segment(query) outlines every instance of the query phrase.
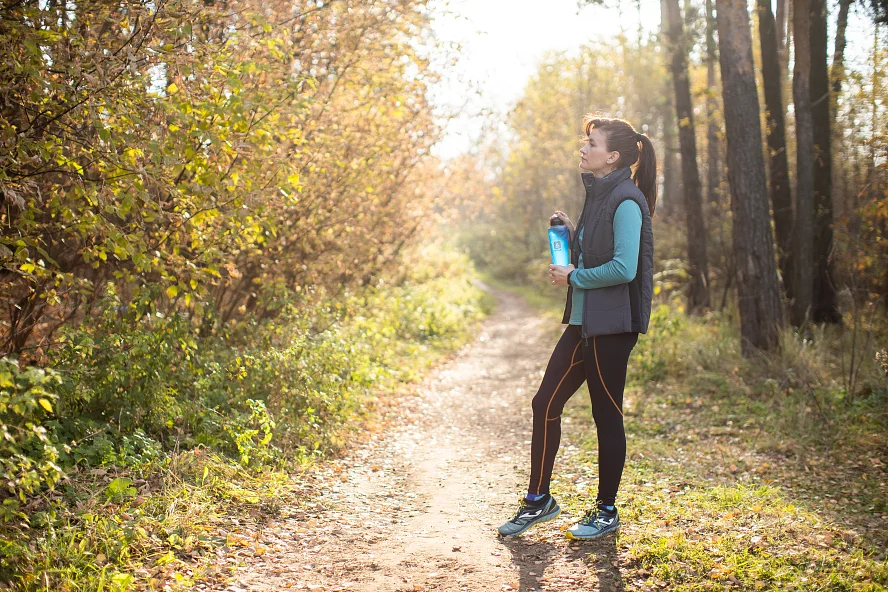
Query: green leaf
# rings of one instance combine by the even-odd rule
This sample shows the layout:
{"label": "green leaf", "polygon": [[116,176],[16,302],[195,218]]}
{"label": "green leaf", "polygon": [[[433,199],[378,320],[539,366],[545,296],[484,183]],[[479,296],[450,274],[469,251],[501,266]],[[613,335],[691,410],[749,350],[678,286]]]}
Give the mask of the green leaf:
{"label": "green leaf", "polygon": [[131,479],[123,477],[118,477],[109,483],[105,490],[105,495],[109,498],[128,497],[132,497],[136,496],[138,492],[132,485],[133,481]]}

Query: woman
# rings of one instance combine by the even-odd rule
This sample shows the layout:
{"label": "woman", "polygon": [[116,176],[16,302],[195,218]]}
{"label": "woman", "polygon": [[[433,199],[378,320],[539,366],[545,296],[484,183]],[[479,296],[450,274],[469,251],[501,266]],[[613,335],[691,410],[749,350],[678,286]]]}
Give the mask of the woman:
{"label": "woman", "polygon": [[[591,540],[619,528],[620,523],[615,501],[625,461],[626,445],[622,407],[628,359],[640,333],[646,333],[651,309],[653,274],[653,236],[650,222],[656,206],[656,157],[651,141],[623,120],[585,116],[583,126],[587,139],[580,150],[582,175],[586,197],[576,229],[563,211],[556,212],[571,231],[571,266],[549,266],[550,283],[568,288],[563,321],[567,326],[551,356],[539,390],[532,400],[533,418],[530,479],[527,495],[515,517],[498,528],[501,536],[518,536],[535,524],[555,519],[562,511],[548,490],[560,437],[560,416],[567,401],[585,381],[589,388],[599,444],[599,487],[596,503],[566,535],[570,539]],[[630,168],[637,163],[634,178]]]}

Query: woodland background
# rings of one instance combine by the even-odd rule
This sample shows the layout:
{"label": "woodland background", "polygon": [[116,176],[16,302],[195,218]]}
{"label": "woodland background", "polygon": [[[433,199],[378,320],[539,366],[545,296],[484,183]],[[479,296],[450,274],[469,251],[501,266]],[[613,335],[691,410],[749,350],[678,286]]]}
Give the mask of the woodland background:
{"label": "woodland background", "polygon": [[[176,575],[164,567],[213,547],[205,528],[211,513],[259,507],[278,495],[288,472],[308,470],[313,460],[340,451],[372,416],[378,398],[403,389],[433,362],[465,341],[491,305],[474,278],[522,286],[528,298],[546,299],[546,223],[555,208],[578,216],[583,199],[576,162],[582,116],[590,111],[625,118],[655,141],[661,169],[660,205],[656,217],[656,302],[651,333],[634,355],[634,381],[643,386],[679,381],[709,396],[754,401],[789,455],[827,455],[836,450],[878,460],[877,470],[885,472],[888,418],[888,174],[885,90],[887,8],[882,2],[760,2],[663,0],[660,35],[622,31],[615,44],[546,57],[507,119],[508,133],[489,133],[472,152],[442,163],[430,150],[443,134],[442,117],[429,102],[429,90],[453,55],[430,34],[431,5],[423,0],[57,2],[13,0],[0,5],[0,271],[3,275],[0,320],[0,469],[2,473],[0,580],[21,589],[125,589],[140,581],[149,563],[157,577]],[[846,66],[844,29],[849,12],[872,23],[866,67]],[[875,516],[888,514],[888,496],[877,486],[864,503]]]}

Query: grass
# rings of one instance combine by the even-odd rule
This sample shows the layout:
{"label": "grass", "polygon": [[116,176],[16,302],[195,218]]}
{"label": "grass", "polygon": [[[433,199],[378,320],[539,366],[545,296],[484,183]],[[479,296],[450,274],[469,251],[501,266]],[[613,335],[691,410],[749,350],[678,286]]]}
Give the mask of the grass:
{"label": "grass", "polygon": [[[676,302],[655,304],[650,332],[642,337],[632,356],[625,402],[628,457],[618,501],[624,525],[618,536],[618,560],[623,582],[627,590],[885,590],[888,586],[888,385],[878,366],[864,359],[855,391],[845,390],[848,352],[843,350],[843,336],[834,328],[816,328],[813,342],[786,331],[779,354],[746,360],[739,354],[739,332],[726,314],[687,319]],[[597,478],[597,443],[587,396],[574,396],[565,410],[565,437],[577,447],[573,455],[565,455],[552,487],[566,507],[579,515],[594,497]],[[552,318],[560,318],[563,295],[499,284],[521,294]],[[885,346],[884,328],[873,331],[873,350]]]}

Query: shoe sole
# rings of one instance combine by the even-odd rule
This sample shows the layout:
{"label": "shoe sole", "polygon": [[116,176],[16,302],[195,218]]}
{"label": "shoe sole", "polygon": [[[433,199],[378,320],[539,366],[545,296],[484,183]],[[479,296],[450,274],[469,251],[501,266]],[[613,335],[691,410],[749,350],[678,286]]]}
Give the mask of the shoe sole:
{"label": "shoe sole", "polygon": [[594,540],[605,536],[610,533],[618,531],[620,528],[620,524],[608,529],[598,534],[591,536],[584,536],[586,537],[577,536],[573,533],[569,531],[565,531],[566,538],[573,540],[583,541]]}
{"label": "shoe sole", "polygon": [[556,519],[560,515],[561,509],[559,506],[557,510],[554,514],[536,521],[529,524],[521,530],[515,533],[507,534],[498,533],[500,537],[505,538],[519,536],[527,531],[534,526]]}

